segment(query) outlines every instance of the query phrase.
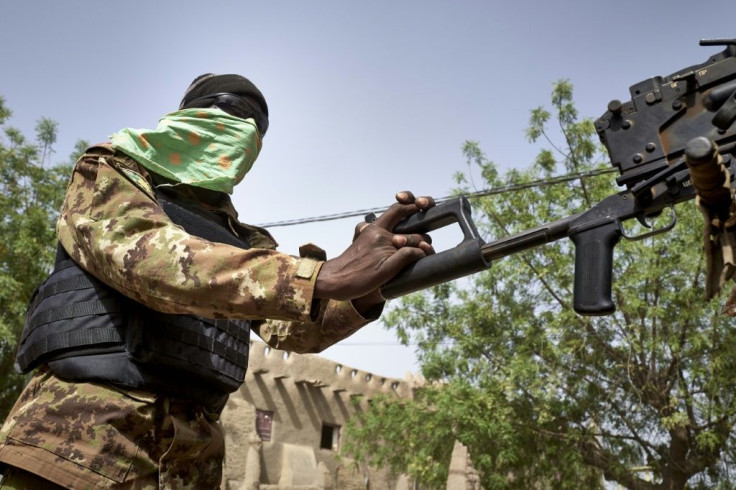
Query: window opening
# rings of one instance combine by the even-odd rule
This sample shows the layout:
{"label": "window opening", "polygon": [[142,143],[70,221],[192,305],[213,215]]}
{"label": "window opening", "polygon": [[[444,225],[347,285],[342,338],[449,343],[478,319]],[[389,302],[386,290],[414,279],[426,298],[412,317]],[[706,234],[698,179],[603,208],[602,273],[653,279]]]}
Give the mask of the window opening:
{"label": "window opening", "polygon": [[271,441],[272,434],[273,412],[269,411],[260,410],[256,409],[256,431],[258,435],[262,441]]}
{"label": "window opening", "polygon": [[327,424],[323,424],[322,429],[320,445],[320,448],[330,450],[337,451],[339,443],[339,436],[340,428],[341,427]]}

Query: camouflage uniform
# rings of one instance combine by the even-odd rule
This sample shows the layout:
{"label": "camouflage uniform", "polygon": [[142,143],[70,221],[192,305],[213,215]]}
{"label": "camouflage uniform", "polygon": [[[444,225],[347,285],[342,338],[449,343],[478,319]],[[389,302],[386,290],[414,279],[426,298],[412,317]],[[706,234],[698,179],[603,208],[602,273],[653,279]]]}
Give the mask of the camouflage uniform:
{"label": "camouflage uniform", "polygon": [[[105,145],[88,150],[75,167],[57,227],[59,241],[72,258],[87,271],[129,297],[153,309],[173,314],[192,314],[210,318],[223,317],[253,319],[253,330],[266,342],[275,348],[300,352],[318,352],[353,333],[371,320],[361,316],[349,302],[319,301],[312,297],[320,260],[294,257],[275,251],[275,242],[265,230],[236,223],[237,215],[228,199],[207,206],[228,216],[234,230],[246,230],[251,248],[246,250],[193,237],[172,223],[156,202],[151,175],[135,161]],[[216,414],[207,413],[197,402],[91,383],[66,383],[43,367],[37,371],[12,410],[0,432],[0,462],[30,471],[69,488],[217,488],[220,482],[224,445]]]}

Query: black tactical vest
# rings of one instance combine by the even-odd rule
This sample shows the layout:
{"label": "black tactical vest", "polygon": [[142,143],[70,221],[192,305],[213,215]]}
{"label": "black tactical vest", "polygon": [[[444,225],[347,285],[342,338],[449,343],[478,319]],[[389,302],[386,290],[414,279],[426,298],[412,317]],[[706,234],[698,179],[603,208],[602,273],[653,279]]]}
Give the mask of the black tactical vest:
{"label": "black tactical vest", "polygon": [[[250,323],[244,320],[208,319],[195,316],[165,314],[148,308],[126,297],[98,280],[78,266],[59,244],[54,271],[36,291],[29,306],[16,360],[17,369],[25,373],[44,363],[60,378],[70,381],[111,383],[125,388],[140,389],[170,396],[198,401],[213,411],[220,411],[229,393],[234,391],[243,383],[248,361]],[[226,218],[197,205],[179,199],[174,195],[157,191],[159,201],[167,215],[189,233],[213,241],[248,249],[247,238],[237,238],[229,229]]]}

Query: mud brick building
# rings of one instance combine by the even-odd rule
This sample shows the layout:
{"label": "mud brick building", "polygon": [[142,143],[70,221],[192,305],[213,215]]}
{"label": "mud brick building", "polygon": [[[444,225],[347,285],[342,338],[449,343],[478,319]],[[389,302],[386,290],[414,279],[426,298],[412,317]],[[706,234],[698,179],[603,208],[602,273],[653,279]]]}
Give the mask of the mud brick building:
{"label": "mud brick building", "polygon": [[[263,342],[251,342],[249,367],[245,382],[239,391],[231,395],[221,419],[226,437],[226,455],[222,488],[226,490],[414,490],[418,487],[405,476],[391,477],[387,471],[373,469],[338,456],[343,441],[345,424],[356,411],[366,409],[371,399],[378,394],[402,398],[413,396],[413,390],[424,381],[420,378],[413,378],[409,373],[404,380],[384,377],[342,365],[315,355],[300,355],[272,349]],[[471,488],[464,484],[467,460],[458,462],[451,479],[460,483],[452,489]]]}

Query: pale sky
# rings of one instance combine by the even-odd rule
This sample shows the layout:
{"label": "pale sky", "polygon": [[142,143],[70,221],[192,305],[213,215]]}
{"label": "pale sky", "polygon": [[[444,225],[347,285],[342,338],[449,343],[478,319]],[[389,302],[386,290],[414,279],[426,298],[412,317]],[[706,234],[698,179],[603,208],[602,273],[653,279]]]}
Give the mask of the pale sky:
{"label": "pale sky", "polygon": [[[153,128],[161,116],[176,109],[182,94],[193,78],[205,72],[242,74],[258,85],[268,100],[271,118],[260,159],[233,196],[242,221],[255,224],[311,217],[389,205],[397,191],[408,189],[419,195],[447,196],[453,186],[453,174],[466,168],[460,149],[465,140],[478,140],[488,157],[504,169],[528,167],[539,148],[528,145],[524,133],[531,109],[547,103],[555,80],[570,78],[581,116],[594,118],[604,113],[609,99],[629,99],[628,86],[655,75],[665,75],[703,61],[723,48],[697,46],[701,38],[736,37],[733,1],[576,0],[499,2],[418,0],[357,2],[344,0],[201,1],[3,0],[0,4],[0,93],[14,113],[10,123],[31,138],[36,121],[46,116],[60,123],[56,158],[64,161],[78,138],[100,143],[122,127]],[[378,322],[323,353],[325,357],[362,370],[396,378],[418,369],[412,348],[404,347]],[[356,218],[272,229],[282,251],[297,255],[298,245],[313,241],[334,257],[348,246]]]}

